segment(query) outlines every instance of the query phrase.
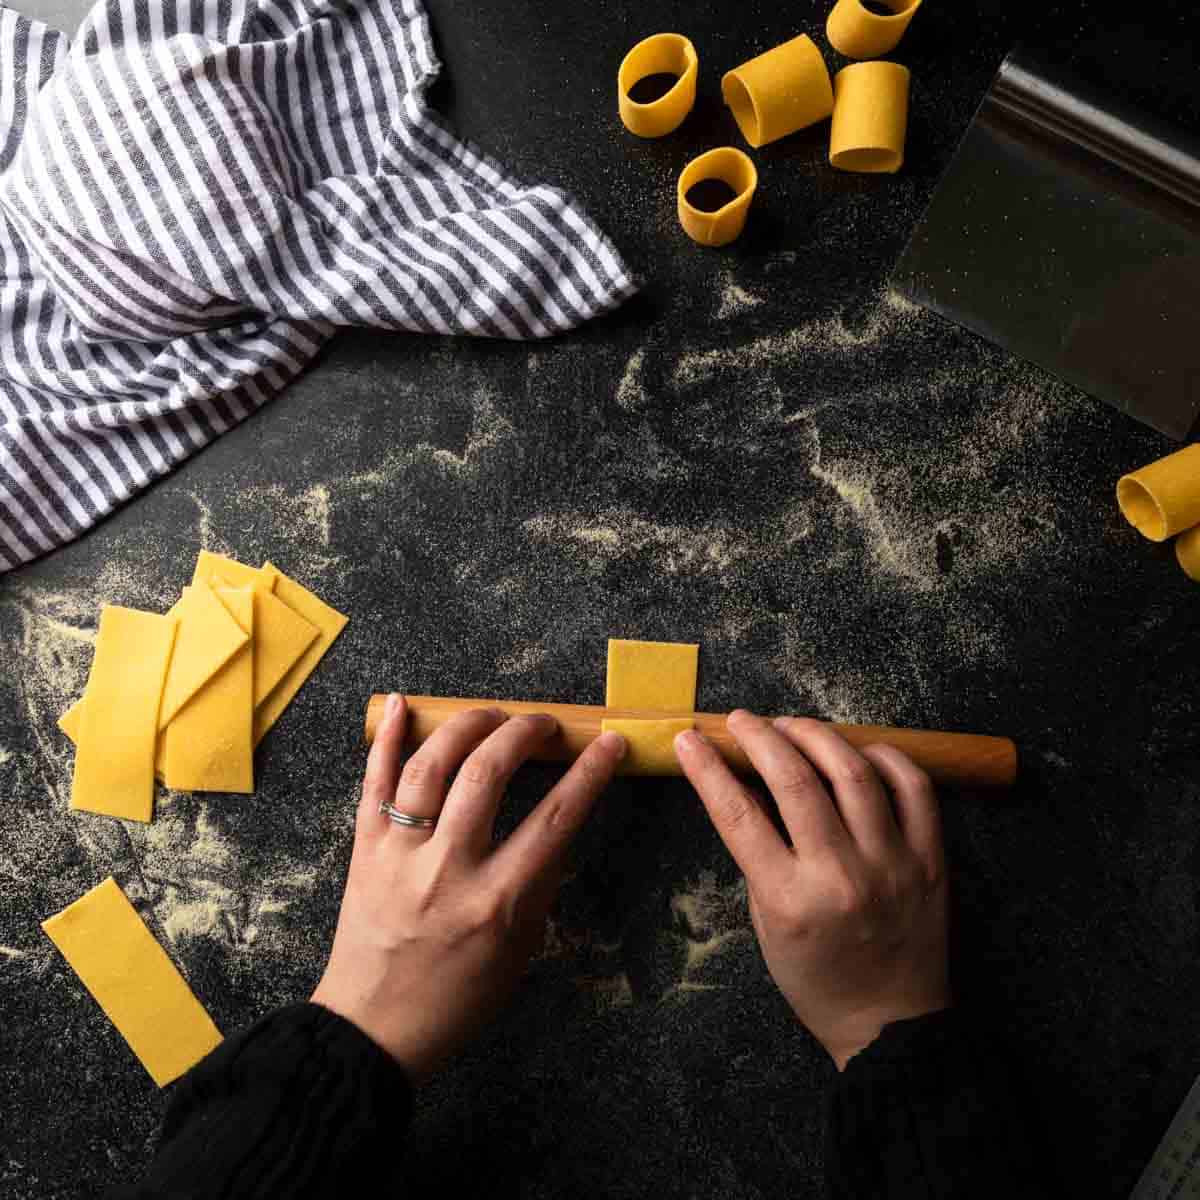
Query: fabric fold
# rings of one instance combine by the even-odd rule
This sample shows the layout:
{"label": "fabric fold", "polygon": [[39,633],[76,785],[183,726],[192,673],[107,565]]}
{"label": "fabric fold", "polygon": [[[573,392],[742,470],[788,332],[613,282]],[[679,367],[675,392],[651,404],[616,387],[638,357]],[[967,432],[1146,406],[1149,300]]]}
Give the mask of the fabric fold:
{"label": "fabric fold", "polygon": [[427,16],[416,0],[234,0],[214,6],[174,0],[105,0],[92,9],[73,41],[0,5],[0,572],[32,559],[71,539],[268,400],[299,373],[340,325],[517,339],[553,337],[618,306],[636,287],[617,249],[570,196],[552,186],[524,184],[451,130],[426,104],[425,92],[439,71]]}

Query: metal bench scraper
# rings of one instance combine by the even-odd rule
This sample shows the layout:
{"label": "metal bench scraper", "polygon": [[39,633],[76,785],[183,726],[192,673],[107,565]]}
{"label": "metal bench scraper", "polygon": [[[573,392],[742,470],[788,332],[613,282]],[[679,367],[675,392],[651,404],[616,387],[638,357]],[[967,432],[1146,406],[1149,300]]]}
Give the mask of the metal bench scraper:
{"label": "metal bench scraper", "polygon": [[1200,413],[1200,140],[1122,106],[1019,50],[1005,59],[895,271],[892,282],[899,292],[1042,367],[1175,439],[1186,439]]}

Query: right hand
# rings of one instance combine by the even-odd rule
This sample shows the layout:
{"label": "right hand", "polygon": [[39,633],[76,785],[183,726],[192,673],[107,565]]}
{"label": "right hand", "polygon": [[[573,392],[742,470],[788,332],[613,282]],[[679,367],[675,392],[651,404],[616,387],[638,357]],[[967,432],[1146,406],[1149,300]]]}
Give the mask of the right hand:
{"label": "right hand", "polygon": [[773,723],[740,710],[728,718],[729,729],[773,795],[793,845],[786,845],[752,791],[736,778],[711,744],[694,730],[678,735],[675,745],[680,764],[703,801],[715,827],[746,877],[751,917],[770,973],[800,1020],[826,1048],[841,1071],[851,1057],[875,1040],[885,1023],[947,1008],[950,1003],[947,952],[947,884],[937,804],[929,778],[898,750],[881,745],[857,751],[827,725],[808,719],[782,718]]}

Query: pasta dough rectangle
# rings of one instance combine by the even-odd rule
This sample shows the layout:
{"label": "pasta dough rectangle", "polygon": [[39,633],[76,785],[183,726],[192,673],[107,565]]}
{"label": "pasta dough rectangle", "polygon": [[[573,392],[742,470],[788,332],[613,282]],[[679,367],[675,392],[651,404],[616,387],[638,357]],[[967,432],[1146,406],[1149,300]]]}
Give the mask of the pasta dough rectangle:
{"label": "pasta dough rectangle", "polygon": [[206,550],[201,550],[198,555],[193,574],[193,584],[206,583],[212,586],[217,586],[223,583],[239,588],[252,587],[259,583],[264,584],[268,590],[273,590],[274,578],[269,572],[249,566],[238,561]]}
{"label": "pasta dough rectangle", "polygon": [[161,1088],[183,1074],[223,1041],[220,1032],[114,879],[110,877],[56,915],[41,923],[43,928],[155,1081]]}
{"label": "pasta dough rectangle", "polygon": [[641,775],[679,775],[681,771],[674,748],[674,738],[678,733],[694,728],[694,720],[690,718],[637,719],[627,718],[604,718],[601,723],[602,732],[613,731],[623,736],[627,744],[627,752],[619,768],[619,773]]}
{"label": "pasta dough rectangle", "polygon": [[[246,794],[254,791],[253,764],[253,656],[251,644],[246,645],[190,699],[167,728],[165,736],[164,779],[170,789],[225,792]],[[249,589],[219,589],[218,596],[245,630],[253,631],[253,592]]]}
{"label": "pasta dough rectangle", "polygon": [[107,605],[102,610],[87,695],[79,723],[71,802],[71,808],[148,822],[152,816],[154,787],[154,759],[160,704],[178,624],[172,617]]}
{"label": "pasta dough rectangle", "polygon": [[608,643],[606,706],[611,708],[683,713],[692,713],[695,709],[699,644],[686,644],[610,639]]}
{"label": "pasta dough rectangle", "polygon": [[273,594],[274,577],[265,575],[253,585],[254,604],[253,645],[254,667],[254,705],[260,706],[320,634],[316,626],[305,620]]}
{"label": "pasta dough rectangle", "polygon": [[242,629],[207,583],[184,588],[181,598],[171,611],[179,618],[179,628],[165,686],[159,717],[159,728],[164,729],[189,699],[249,641],[249,632]]}
{"label": "pasta dough rectangle", "polygon": [[288,577],[268,562],[263,567],[264,572],[270,572],[274,579],[274,593],[288,607],[319,630],[318,636],[289,670],[255,712],[254,740],[256,745],[284,711],[346,625],[348,618],[335,610],[301,585]]}

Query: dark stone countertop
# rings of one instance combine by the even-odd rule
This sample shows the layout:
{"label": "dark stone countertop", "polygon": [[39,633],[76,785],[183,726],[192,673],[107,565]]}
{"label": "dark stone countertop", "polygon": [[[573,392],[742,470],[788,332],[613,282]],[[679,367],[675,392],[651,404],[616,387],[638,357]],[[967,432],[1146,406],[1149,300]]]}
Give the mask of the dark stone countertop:
{"label": "dark stone countertop", "polygon": [[[117,874],[224,1030],[308,993],[323,966],[349,852],[363,702],[374,689],[600,702],[609,634],[702,642],[701,704],[1011,734],[1021,742],[1029,777],[1007,797],[944,796],[956,902],[954,966],[959,994],[1010,1040],[1080,1196],[1124,1196],[1200,1067],[1198,717],[1191,665],[1200,660],[1199,597],[1169,556],[1127,528],[1111,499],[1116,477],[1170,449],[1157,435],[887,292],[887,275],[1003,54],[1016,41],[1057,48],[1093,80],[1179,122],[1200,123],[1193,59],[1200,23],[1189,4],[1160,5],[1101,29],[1096,6],[1052,4],[1025,20],[1022,6],[926,3],[897,55],[915,74],[908,162],[898,178],[838,176],[826,167],[824,126],[755,154],[762,180],[746,237],[724,252],[695,248],[675,225],[673,178],[691,154],[737,137],[718,100],[721,71],[801,30],[819,33],[827,4],[451,4],[432,10],[447,69],[434,97],[467,132],[517,171],[576,191],[648,283],[620,314],[551,344],[517,345],[347,332],[296,386],[75,546],[0,580],[0,1014],[0,1194],[16,1197],[75,1197],[137,1172],[149,1154],[163,1099],[37,926],[108,873]],[[625,783],[612,789],[582,840],[544,953],[512,1013],[426,1091],[404,1170],[440,1190],[487,1183],[491,1194],[752,1197],[819,1193],[821,1104],[833,1070],[772,988],[753,941],[737,874],[686,785]],[[71,758],[53,720],[80,690],[102,601],[165,609],[185,583],[200,545],[284,567],[352,617],[343,639],[261,750],[254,798],[167,795],[147,828],[67,812]],[[689,32],[701,53],[701,97],[692,120],[663,142],[636,143],[615,118],[615,66],[634,40],[662,28]],[[514,787],[508,820],[527,810],[555,773],[539,767]]]}

